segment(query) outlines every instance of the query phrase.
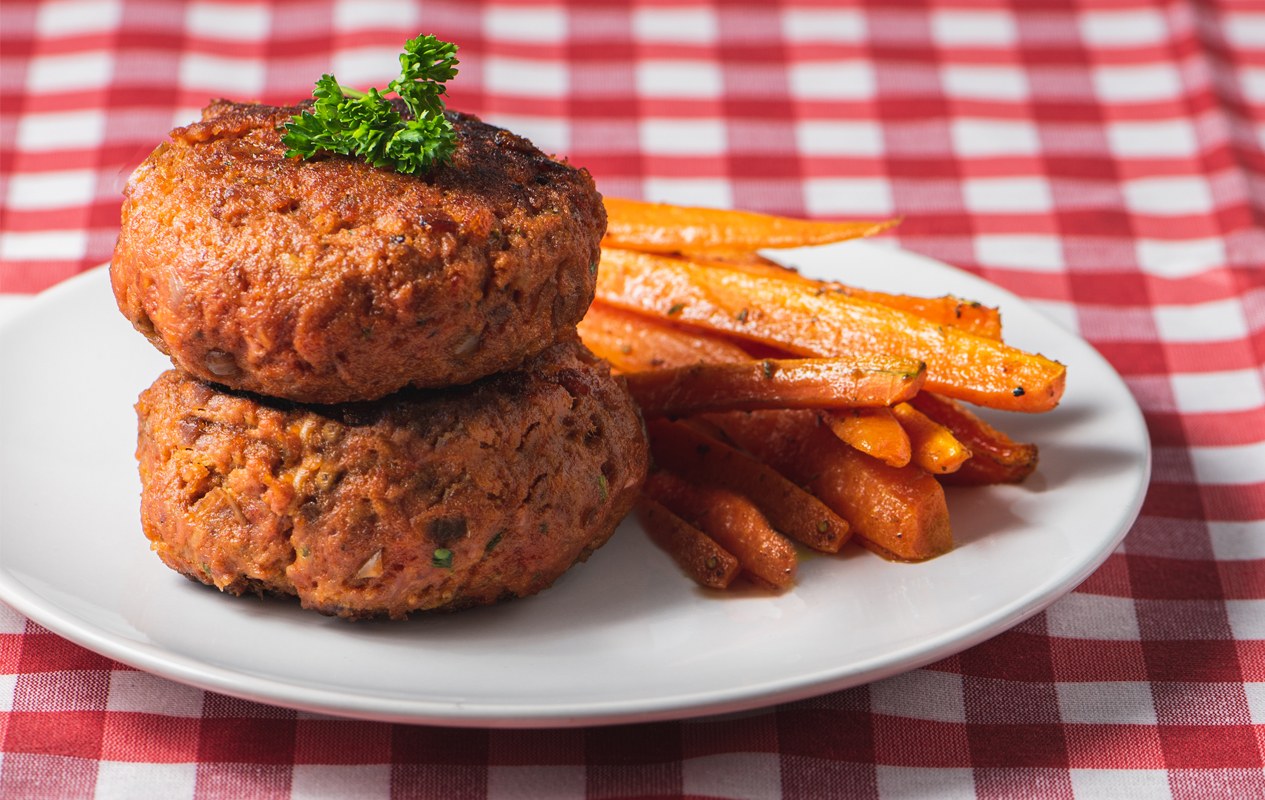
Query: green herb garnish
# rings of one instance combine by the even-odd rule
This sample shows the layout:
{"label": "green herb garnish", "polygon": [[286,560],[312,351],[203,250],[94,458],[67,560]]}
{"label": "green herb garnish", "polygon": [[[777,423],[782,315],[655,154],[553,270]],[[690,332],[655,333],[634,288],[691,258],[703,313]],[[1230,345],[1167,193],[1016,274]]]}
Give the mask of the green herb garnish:
{"label": "green herb garnish", "polygon": [[506,531],[505,530],[501,530],[489,541],[485,547],[485,553],[490,553],[501,541]]}
{"label": "green herb garnish", "polygon": [[600,497],[603,502],[607,501],[609,497],[608,482],[607,478],[603,475],[599,474],[597,478],[598,488],[599,486]]}
{"label": "green herb garnish", "polygon": [[438,568],[451,568],[453,561],[453,554],[449,549],[441,548],[433,551],[432,566]]}
{"label": "green herb garnish", "polygon": [[387,90],[402,98],[415,118],[406,122],[375,87],[363,92],[339,85],[333,74],[325,74],[317,82],[313,95],[316,101],[311,111],[306,111],[289,122],[282,140],[289,148],[286,155],[310,158],[325,151],[363,157],[374,166],[392,168],[399,172],[411,174],[449,160],[455,148],[456,132],[444,113],[443,95],[447,93],[444,83],[457,75],[456,45],[427,34],[408,41],[400,57],[401,78],[390,82]]}

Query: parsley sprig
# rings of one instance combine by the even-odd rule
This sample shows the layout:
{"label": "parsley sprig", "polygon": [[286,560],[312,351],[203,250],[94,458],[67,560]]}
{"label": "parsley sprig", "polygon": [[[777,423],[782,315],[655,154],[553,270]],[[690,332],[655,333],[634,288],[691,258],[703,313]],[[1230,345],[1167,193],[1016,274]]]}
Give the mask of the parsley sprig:
{"label": "parsley sprig", "polygon": [[287,156],[310,158],[321,152],[333,152],[362,157],[375,166],[392,168],[401,173],[428,171],[432,165],[447,162],[455,149],[456,133],[451,123],[444,115],[445,82],[457,75],[456,45],[426,34],[408,41],[400,57],[401,77],[389,84],[387,90],[401,97],[415,118],[406,122],[376,87],[364,92],[339,85],[333,74],[325,74],[317,82],[313,95],[316,101],[311,111],[304,112],[287,123],[282,142],[288,146]]}

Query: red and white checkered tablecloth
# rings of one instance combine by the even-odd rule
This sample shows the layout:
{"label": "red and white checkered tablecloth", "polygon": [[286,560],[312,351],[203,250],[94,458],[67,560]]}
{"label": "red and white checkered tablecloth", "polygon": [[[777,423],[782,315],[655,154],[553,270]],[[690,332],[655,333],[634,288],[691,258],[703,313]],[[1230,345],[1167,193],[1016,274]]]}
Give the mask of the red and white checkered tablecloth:
{"label": "red and white checkered tablecloth", "polygon": [[569,3],[370,0],[166,3],[154,0],[5,1],[0,6],[0,313],[21,308],[23,297],[109,259],[117,231],[121,186],[131,168],[175,125],[191,120],[210,96],[293,103],[327,70],[351,85],[386,85],[403,39],[422,30],[459,43],[462,64],[450,105],[513,128],[592,171],[605,194],[819,217],[903,217],[899,245],[963,267],[1022,295],[1094,344],[1125,377],[1147,417],[1155,453],[1151,493],[1126,543],[1078,590],[1013,630],[940,663],[878,683],[729,718],[551,731],[464,730],[337,720],[236,700],[156,678],[87,652],[0,606],[0,796],[7,798],[652,798],[1265,797],[1265,0],[1005,0],[691,3],[589,0]]}

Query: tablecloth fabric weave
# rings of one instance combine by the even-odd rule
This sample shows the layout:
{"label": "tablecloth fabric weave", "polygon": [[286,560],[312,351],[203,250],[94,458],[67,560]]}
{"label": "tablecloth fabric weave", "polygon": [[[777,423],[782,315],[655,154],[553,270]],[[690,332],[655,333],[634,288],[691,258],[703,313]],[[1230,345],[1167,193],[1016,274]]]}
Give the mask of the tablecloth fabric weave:
{"label": "tablecloth fabric weave", "polygon": [[0,18],[0,292],[33,293],[108,259],[117,231],[120,188],[129,171],[171,126],[192,120],[209,96],[287,103],[304,96],[323,70],[352,85],[386,85],[403,39],[424,30],[460,44],[462,65],[450,105],[509,126],[592,171],[606,194],[821,217],[904,217],[898,244],[966,268],[1024,296],[1093,343],[1125,377],[1146,414],[1154,447],[1154,478],[1143,512],[1124,545],[1076,592],[1013,630],[950,659],[887,681],[730,718],[556,731],[454,730],[327,719],[202,692],[129,669],[70,644],[6,609],[0,620],[0,797],[274,798],[1013,797],[1265,797],[1265,3],[1120,0],[679,4],[664,2],[367,2],[171,3],[130,1],[4,2]]}

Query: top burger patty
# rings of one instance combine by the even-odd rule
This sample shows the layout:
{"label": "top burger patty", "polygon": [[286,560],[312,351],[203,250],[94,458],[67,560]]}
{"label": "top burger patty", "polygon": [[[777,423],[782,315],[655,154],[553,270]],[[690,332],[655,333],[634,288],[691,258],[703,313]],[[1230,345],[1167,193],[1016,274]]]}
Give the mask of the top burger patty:
{"label": "top burger patty", "polygon": [[159,147],[131,177],[110,275],[121,311],[175,364],[198,377],[235,388],[305,402],[328,403],[375,399],[408,385],[424,388],[460,384],[513,367],[568,335],[591,301],[606,215],[590,174],[549,158],[524,139],[468,115],[450,114],[459,136],[452,162],[421,175],[402,175],[339,154],[308,162],[286,157],[282,126],[300,109],[218,102],[204,110],[203,121],[171,132],[172,142]]}

